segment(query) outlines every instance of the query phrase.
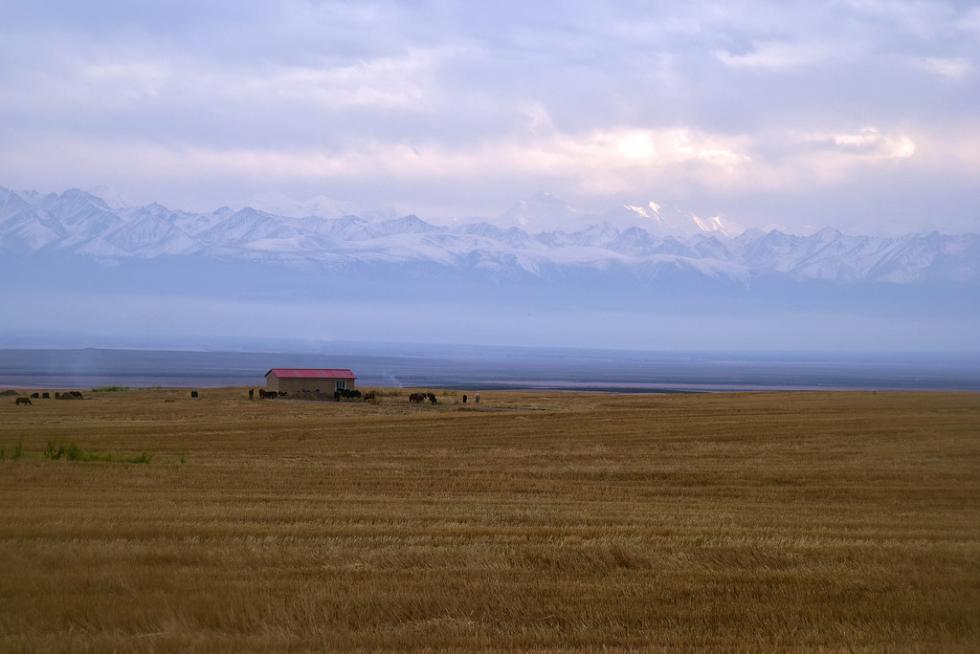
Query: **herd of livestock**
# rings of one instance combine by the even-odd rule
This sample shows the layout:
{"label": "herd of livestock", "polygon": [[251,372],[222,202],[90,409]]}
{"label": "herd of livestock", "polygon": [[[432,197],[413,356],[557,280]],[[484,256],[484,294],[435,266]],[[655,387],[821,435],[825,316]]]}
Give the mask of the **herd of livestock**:
{"label": "herd of livestock", "polygon": [[[51,399],[51,392],[34,392],[27,396],[20,396],[15,392],[6,391],[2,394],[8,394],[18,395],[15,400],[15,404],[19,405],[32,406],[32,399]],[[64,392],[54,392],[54,399],[65,400],[84,399],[83,393],[76,391],[66,391]]]}
{"label": "herd of livestock", "polygon": [[[376,401],[378,395],[373,391],[369,391],[362,394],[360,390],[352,389],[339,389],[331,395],[326,393],[306,391],[290,394],[284,392],[270,391],[263,389],[249,389],[248,394],[249,399],[254,399],[257,390],[259,399],[271,399],[281,397],[287,397],[291,399],[298,399],[328,401],[355,400]],[[32,399],[51,399],[51,392],[34,392],[27,396],[21,396],[15,390],[1,391],[0,395],[16,395],[15,405],[32,406]],[[409,402],[413,404],[422,404],[427,401],[433,405],[438,403],[436,395],[431,392],[416,392],[409,395]],[[77,391],[54,392],[54,399],[66,400],[71,399],[84,399],[83,393]],[[195,390],[189,392],[191,398],[199,398],[199,392]],[[468,396],[462,395],[462,402],[467,404]],[[476,393],[476,402],[479,403],[479,393]]]}

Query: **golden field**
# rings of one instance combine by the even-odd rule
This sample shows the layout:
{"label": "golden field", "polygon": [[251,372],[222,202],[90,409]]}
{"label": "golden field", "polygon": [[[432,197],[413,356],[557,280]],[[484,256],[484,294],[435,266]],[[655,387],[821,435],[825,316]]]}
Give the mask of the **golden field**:
{"label": "golden field", "polygon": [[[486,651],[980,651],[980,394],[908,393],[782,393],[642,396],[563,393],[483,393],[480,406],[458,404],[461,394],[441,394],[439,406],[410,406],[404,394],[383,396],[379,404],[248,400],[242,389],[206,390],[194,401],[183,391],[87,392],[85,401],[37,400],[28,408],[0,398],[0,507],[0,651],[324,651],[375,650]],[[120,458],[153,453],[150,464],[48,460],[41,455],[49,440]],[[20,440],[24,455],[10,460]]]}

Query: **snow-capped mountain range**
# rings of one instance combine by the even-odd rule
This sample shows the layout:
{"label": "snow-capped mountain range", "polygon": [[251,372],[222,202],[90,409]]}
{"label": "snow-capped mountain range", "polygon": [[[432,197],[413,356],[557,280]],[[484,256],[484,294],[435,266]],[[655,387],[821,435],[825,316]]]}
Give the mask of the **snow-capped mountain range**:
{"label": "snow-capped mountain range", "polygon": [[702,217],[649,203],[617,207],[599,215],[579,211],[550,195],[540,194],[521,202],[491,221],[473,220],[447,225],[434,225],[417,217],[286,216],[250,207],[237,210],[222,208],[206,214],[172,210],[159,204],[131,207],[113,206],[98,196],[77,189],[48,194],[0,188],[0,252],[12,255],[71,255],[106,261],[127,259],[156,260],[196,257],[291,265],[318,265],[329,269],[355,266],[424,264],[494,277],[547,276],[566,269],[630,271],[645,279],[676,273],[746,283],[759,276],[841,283],[883,282],[901,284],[935,281],[974,284],[980,282],[980,235],[910,234],[898,237],[848,235],[829,228],[805,237],[779,231],[743,230],[720,217]]}

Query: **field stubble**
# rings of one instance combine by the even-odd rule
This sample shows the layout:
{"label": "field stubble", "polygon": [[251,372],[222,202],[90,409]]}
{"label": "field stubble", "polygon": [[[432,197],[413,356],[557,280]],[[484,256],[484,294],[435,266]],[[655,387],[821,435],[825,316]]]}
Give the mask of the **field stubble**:
{"label": "field stubble", "polygon": [[[385,395],[378,404],[248,400],[240,389],[207,391],[194,401],[185,392],[160,390],[101,393],[79,402],[42,401],[29,408],[0,403],[0,447],[23,441],[24,456],[0,463],[0,648],[50,650],[306,650],[310,649],[561,650],[975,650],[980,647],[980,394],[818,393],[642,396],[486,392],[479,407],[445,395],[438,406],[409,407],[405,397]],[[151,452],[152,463],[47,461],[40,455],[49,441],[71,441],[88,450],[118,453],[114,460]]]}

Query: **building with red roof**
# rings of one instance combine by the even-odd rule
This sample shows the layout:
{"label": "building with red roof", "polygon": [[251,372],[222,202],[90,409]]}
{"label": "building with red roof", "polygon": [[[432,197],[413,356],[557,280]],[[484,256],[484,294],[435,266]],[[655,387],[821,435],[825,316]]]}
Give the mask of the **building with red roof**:
{"label": "building with red roof", "polygon": [[290,394],[306,392],[332,394],[336,391],[346,389],[354,389],[356,382],[356,375],[349,369],[318,369],[296,368],[272,368],[265,375],[267,390],[282,393]]}

